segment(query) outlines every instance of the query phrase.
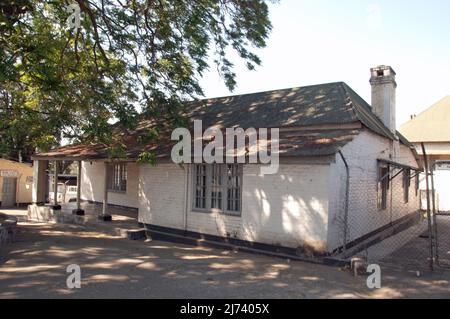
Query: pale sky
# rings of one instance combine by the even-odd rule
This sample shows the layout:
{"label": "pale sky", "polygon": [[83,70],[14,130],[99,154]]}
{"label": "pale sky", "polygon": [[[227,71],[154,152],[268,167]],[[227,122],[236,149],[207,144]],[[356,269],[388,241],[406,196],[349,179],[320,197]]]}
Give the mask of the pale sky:
{"label": "pale sky", "polygon": [[411,114],[417,114],[450,93],[450,0],[385,0],[377,1],[355,0],[282,0],[277,4],[270,4],[270,13],[273,29],[265,49],[257,51],[264,64],[251,73],[236,57],[237,89],[231,94],[226,88],[213,67],[201,81],[206,97],[214,97],[340,81],[346,82],[370,104],[369,68],[383,64],[392,66],[397,74],[397,127],[408,120]]}

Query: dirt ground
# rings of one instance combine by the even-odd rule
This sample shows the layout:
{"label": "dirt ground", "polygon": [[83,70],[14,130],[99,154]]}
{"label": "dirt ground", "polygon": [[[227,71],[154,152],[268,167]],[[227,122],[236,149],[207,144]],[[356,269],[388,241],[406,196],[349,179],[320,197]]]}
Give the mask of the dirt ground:
{"label": "dirt ground", "polygon": [[[133,241],[86,229],[82,226],[54,224],[41,224],[21,222],[16,242],[0,247],[0,298],[298,298],[450,298],[450,272],[423,273],[418,278],[415,273],[386,268],[382,268],[382,289],[371,290],[367,288],[365,276],[353,277],[349,271],[331,267],[252,254],[215,249],[194,247],[163,242]],[[81,289],[68,289],[66,283],[67,276],[66,267],[74,263],[81,267]]]}

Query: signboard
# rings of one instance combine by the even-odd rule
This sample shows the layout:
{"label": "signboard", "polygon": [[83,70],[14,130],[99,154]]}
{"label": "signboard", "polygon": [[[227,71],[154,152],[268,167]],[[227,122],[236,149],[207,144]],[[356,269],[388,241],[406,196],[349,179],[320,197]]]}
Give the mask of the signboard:
{"label": "signboard", "polygon": [[10,178],[14,178],[18,177],[18,171],[14,170],[0,170],[0,176],[3,177]]}
{"label": "signboard", "polygon": [[441,162],[436,162],[436,170],[450,170],[450,162],[443,161]]}
{"label": "signboard", "polygon": [[32,184],[33,182],[33,176],[27,176],[26,179],[26,183],[28,184]]}

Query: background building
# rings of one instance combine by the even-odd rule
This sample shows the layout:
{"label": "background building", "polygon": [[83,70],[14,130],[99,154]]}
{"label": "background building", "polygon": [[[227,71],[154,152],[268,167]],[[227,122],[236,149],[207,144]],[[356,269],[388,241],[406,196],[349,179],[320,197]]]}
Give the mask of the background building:
{"label": "background building", "polygon": [[[423,163],[423,155],[421,143],[424,143],[425,151],[428,156],[430,166],[434,173],[434,181],[437,198],[438,211],[450,211],[450,96],[447,96],[418,115],[413,117],[410,121],[401,126],[400,131],[414,145]],[[421,177],[420,188],[422,191],[426,190],[426,181],[423,173]],[[426,207],[423,196],[422,197],[422,208]]]}
{"label": "background building", "polygon": [[12,207],[21,204],[28,204],[32,202],[33,169],[31,164],[27,163],[21,163],[16,161],[0,158],[0,207]]}

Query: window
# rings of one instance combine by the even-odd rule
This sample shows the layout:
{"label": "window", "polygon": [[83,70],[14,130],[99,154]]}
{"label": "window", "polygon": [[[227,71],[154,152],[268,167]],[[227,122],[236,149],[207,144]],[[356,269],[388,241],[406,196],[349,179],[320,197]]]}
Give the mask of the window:
{"label": "window", "polygon": [[108,169],[108,190],[111,191],[122,192],[126,192],[127,174],[127,166],[124,162],[119,164],[109,164]]}
{"label": "window", "polygon": [[436,162],[435,167],[434,171],[435,170],[450,170],[450,162],[446,161],[438,161],[440,162]]}
{"label": "window", "polygon": [[419,194],[420,178],[419,180],[420,176],[419,172],[416,171],[415,174],[415,196],[417,197]]}
{"label": "window", "polygon": [[201,165],[196,165],[195,168],[195,208],[199,208],[204,209],[206,208],[206,180],[207,176],[206,172],[207,166],[203,164]]}
{"label": "window", "polygon": [[240,211],[240,198],[241,194],[240,190],[241,178],[238,165],[226,165],[227,190],[227,211],[238,212]]}
{"label": "window", "polygon": [[223,187],[223,166],[219,165],[213,165],[211,168],[211,208],[213,208],[222,209],[223,205],[222,201]]}
{"label": "window", "polygon": [[405,169],[407,168],[403,169],[403,182],[404,202],[407,203],[409,202],[409,198],[410,180],[411,173],[410,169]]}
{"label": "window", "polygon": [[390,181],[389,166],[379,166],[378,175],[378,209],[381,210],[385,210],[387,207],[387,198],[389,187]]}
{"label": "window", "polygon": [[242,168],[242,166],[237,164],[195,164],[193,174],[194,185],[193,204],[194,209],[207,210],[218,210],[229,214],[240,215],[241,209]]}

